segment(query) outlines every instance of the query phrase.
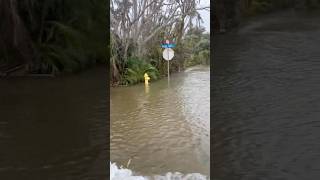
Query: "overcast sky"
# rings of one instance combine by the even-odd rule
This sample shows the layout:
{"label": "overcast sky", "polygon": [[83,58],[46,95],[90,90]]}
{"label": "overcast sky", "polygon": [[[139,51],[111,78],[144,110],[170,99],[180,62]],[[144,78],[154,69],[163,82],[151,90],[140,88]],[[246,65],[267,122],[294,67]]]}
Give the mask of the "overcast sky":
{"label": "overcast sky", "polygon": [[[206,30],[206,32],[210,32],[210,11],[205,10],[201,10],[200,12],[199,10],[200,15],[202,18],[204,22],[200,25],[203,26],[204,26]],[[210,0],[200,0],[200,5],[199,3],[198,7],[203,7],[210,6]]]}

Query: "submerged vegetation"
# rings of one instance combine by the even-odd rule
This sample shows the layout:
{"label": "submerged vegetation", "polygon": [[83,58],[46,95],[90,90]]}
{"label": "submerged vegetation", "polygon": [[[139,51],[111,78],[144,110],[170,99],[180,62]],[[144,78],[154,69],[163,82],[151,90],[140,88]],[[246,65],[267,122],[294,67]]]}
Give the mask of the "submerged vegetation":
{"label": "submerged vegetation", "polygon": [[0,0],[0,14],[1,18],[0,33],[0,72],[5,73],[17,67],[28,73],[44,73],[55,74],[63,72],[75,72],[100,62],[106,62],[106,39],[107,31],[106,26],[107,22],[106,13],[106,5],[104,1],[98,0],[70,0],[66,1],[62,0],[46,0],[42,1],[32,0]]}
{"label": "submerged vegetation", "polygon": [[200,1],[190,0],[185,1],[165,0],[150,0],[128,1],[112,0],[110,6],[111,25],[110,44],[111,51],[110,64],[110,83],[114,85],[125,85],[138,83],[144,80],[143,74],[147,73],[153,81],[163,76],[167,75],[167,63],[162,57],[161,41],[168,39],[175,42],[176,46],[174,49],[175,53],[175,57],[170,63],[170,72],[180,71],[189,66],[197,64],[209,64],[209,34],[205,32],[204,28],[200,26],[202,20],[198,10],[210,9],[207,7],[200,7]]}

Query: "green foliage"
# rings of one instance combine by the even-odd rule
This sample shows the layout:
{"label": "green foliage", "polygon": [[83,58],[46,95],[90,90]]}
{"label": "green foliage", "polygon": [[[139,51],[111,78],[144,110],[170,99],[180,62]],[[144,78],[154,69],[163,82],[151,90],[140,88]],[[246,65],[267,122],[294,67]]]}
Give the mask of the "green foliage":
{"label": "green foliage", "polygon": [[30,65],[30,70],[34,73],[48,73],[73,72],[81,70],[99,62],[106,63],[106,26],[107,22],[106,13],[106,5],[104,1],[98,0],[86,1],[88,0],[47,0],[43,1],[29,0],[16,1],[17,6],[11,11],[19,13],[15,15],[20,18],[24,27],[28,31],[26,34],[30,35],[31,42],[34,53]]}
{"label": "green foliage", "polygon": [[[141,54],[137,53],[138,43],[130,39],[129,38],[127,45],[128,45],[127,58],[124,57],[125,43],[122,43],[122,39],[115,34],[117,33],[111,33],[110,44],[111,51],[110,64],[111,83],[114,85],[120,84],[125,85],[135,84],[144,81],[144,73],[148,73],[151,80],[155,80],[167,75],[167,61],[163,60],[162,53],[164,49],[160,47],[160,42],[167,34],[170,29],[165,29],[160,31],[149,41],[142,47],[142,52]],[[201,64],[209,64],[210,35],[208,33],[204,33],[205,29],[202,27],[191,27],[188,31],[176,45],[174,49],[175,53],[174,59],[170,63],[170,72],[173,73],[183,69],[189,66]],[[170,39],[177,36],[173,35]],[[143,57],[138,56],[142,54]]]}
{"label": "green foliage", "polygon": [[201,64],[204,65],[209,65],[210,61],[210,51],[208,50],[202,50],[196,54],[192,54],[188,60],[186,61],[185,62],[185,66],[188,67]]}
{"label": "green foliage", "polygon": [[196,65],[201,64],[208,65],[210,61],[210,38],[209,34],[204,33],[194,30],[189,30],[193,32],[191,34],[189,31],[189,34],[184,41],[185,45],[184,46],[188,48],[190,52],[190,55],[183,64],[187,67]]}
{"label": "green foliage", "polygon": [[287,8],[292,7],[294,7],[298,9],[306,9],[304,8],[313,9],[319,7],[319,5],[320,1],[318,0],[252,0],[252,2],[249,8],[246,10],[246,14],[249,15],[254,15],[263,13],[267,13],[275,10]]}
{"label": "green foliage", "polygon": [[38,58],[38,62],[33,67],[39,72],[52,72],[56,73],[61,72],[71,72],[78,71],[88,66],[93,61],[89,59],[87,54],[88,52],[83,42],[88,42],[83,33],[75,29],[71,26],[66,25],[59,22],[52,22],[52,29],[55,31],[51,38],[46,42],[39,42],[35,45],[39,51]]}
{"label": "green foliage", "polygon": [[198,55],[199,55],[199,59],[201,59],[201,64],[209,65],[210,59],[210,51],[207,49],[203,49],[205,50],[200,51]]}
{"label": "green foliage", "polygon": [[144,75],[146,72],[149,76],[151,81],[152,80],[157,80],[159,77],[159,73],[157,69],[149,63],[146,62],[146,61],[139,59],[135,57],[128,58],[126,72],[123,80],[124,84],[134,84],[145,81],[144,80]]}
{"label": "green foliage", "polygon": [[252,3],[251,11],[255,12],[256,13],[265,13],[271,11],[273,6],[271,0],[254,0]]}

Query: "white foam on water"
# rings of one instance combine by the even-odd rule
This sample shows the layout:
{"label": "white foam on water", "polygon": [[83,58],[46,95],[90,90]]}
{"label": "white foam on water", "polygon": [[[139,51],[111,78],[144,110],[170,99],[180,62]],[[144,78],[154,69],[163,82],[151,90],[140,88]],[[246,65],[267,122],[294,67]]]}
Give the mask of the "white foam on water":
{"label": "white foam on water", "polygon": [[131,170],[123,168],[118,168],[118,167],[115,163],[111,163],[110,161],[110,180],[148,180],[144,177],[140,176],[134,176]]}
{"label": "white foam on water", "polygon": [[110,180],[206,180],[210,179],[200,173],[196,173],[184,174],[177,172],[173,173],[169,172],[165,174],[167,175],[154,175],[153,177],[143,176],[135,176],[133,172],[129,169],[124,168],[120,167],[120,168],[115,164],[117,163],[111,163],[110,161]]}

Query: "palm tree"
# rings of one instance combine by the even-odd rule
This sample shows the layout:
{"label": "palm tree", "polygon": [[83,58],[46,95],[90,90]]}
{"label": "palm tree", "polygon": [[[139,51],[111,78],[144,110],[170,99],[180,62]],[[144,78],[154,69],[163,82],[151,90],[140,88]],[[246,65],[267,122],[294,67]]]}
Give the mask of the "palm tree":
{"label": "palm tree", "polygon": [[46,0],[42,1],[30,0],[0,0],[0,14],[2,18],[0,29],[0,59],[2,63],[7,65],[16,62],[23,64],[29,64],[30,70],[36,73],[54,73],[80,70],[98,62],[106,62],[106,37],[107,31],[106,26],[107,22],[106,14],[107,16],[106,6],[105,2],[101,0],[70,0],[66,1],[62,0]]}

